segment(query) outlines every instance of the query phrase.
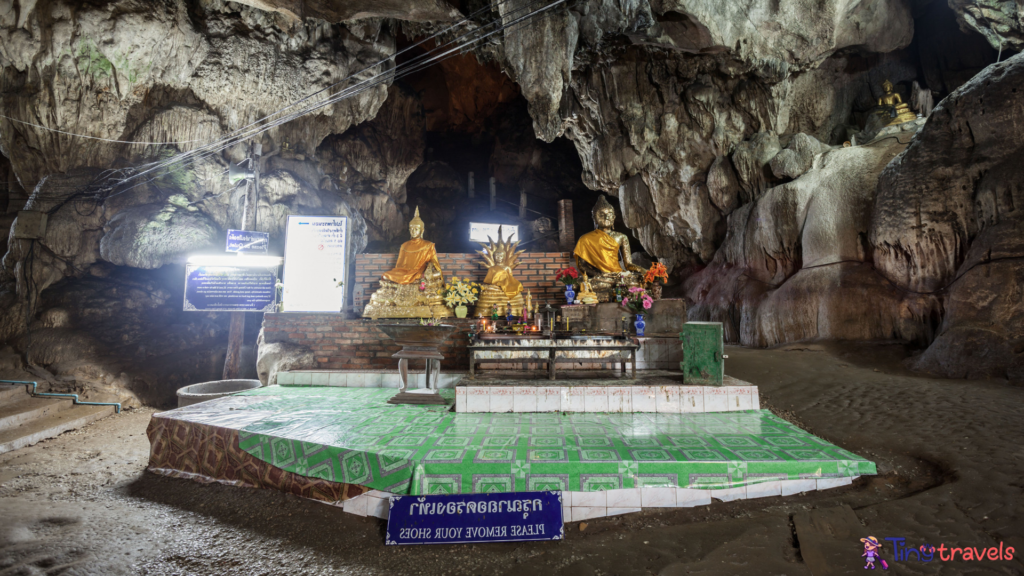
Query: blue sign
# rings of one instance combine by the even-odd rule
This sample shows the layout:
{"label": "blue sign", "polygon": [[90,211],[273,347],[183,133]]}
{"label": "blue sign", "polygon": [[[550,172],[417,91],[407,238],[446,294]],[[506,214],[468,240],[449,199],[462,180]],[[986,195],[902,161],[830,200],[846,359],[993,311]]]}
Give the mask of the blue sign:
{"label": "blue sign", "polygon": [[229,229],[227,232],[226,251],[230,253],[244,252],[249,253],[267,253],[269,245],[269,233]]}
{"label": "blue sign", "polygon": [[490,542],[553,540],[564,539],[561,492],[546,491],[539,492],[445,495],[397,496],[391,498],[386,539],[386,545],[427,544],[444,544]]}
{"label": "blue sign", "polygon": [[277,271],[275,267],[210,266],[206,265],[187,265],[184,301],[184,311],[231,311],[272,312],[276,305],[276,297]]}

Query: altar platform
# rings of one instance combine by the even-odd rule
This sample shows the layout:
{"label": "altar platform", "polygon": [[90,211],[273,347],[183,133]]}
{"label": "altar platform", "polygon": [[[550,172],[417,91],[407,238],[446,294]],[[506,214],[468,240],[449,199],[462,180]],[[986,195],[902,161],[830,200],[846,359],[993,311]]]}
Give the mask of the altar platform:
{"label": "altar platform", "polygon": [[[850,484],[859,475],[876,473],[875,464],[810,434],[764,410],[720,413],[495,413],[459,414],[444,406],[386,404],[395,390],[320,386],[271,386],[154,415],[147,432],[151,442],[150,471],[166,475],[243,486],[271,488],[342,506],[349,513],[386,517],[388,495],[562,490],[567,522],[658,507],[684,507],[745,498],[785,495]],[[441,390],[441,394],[453,403],[453,390]]]}

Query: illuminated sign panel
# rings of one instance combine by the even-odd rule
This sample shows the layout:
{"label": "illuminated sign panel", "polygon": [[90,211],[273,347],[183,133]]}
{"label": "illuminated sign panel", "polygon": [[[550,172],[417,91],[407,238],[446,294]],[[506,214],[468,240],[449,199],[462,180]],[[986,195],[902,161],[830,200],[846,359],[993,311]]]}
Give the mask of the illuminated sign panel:
{"label": "illuminated sign panel", "polygon": [[245,263],[243,259],[234,257],[232,263],[242,265],[204,264],[189,263],[186,267],[186,276],[184,306],[184,311],[269,312],[274,310],[276,303],[277,265],[262,266]]}
{"label": "illuminated sign panel", "polygon": [[346,281],[347,265],[348,222],[346,217],[328,216],[288,216],[286,226],[286,238],[284,271],[283,306],[285,312],[340,312],[344,306],[345,288],[338,283]]}
{"label": "illuminated sign panel", "polygon": [[518,225],[496,224],[470,222],[470,240],[476,242],[488,242],[488,236],[496,242],[498,238],[498,228],[501,227],[502,237],[506,240],[518,241]]}

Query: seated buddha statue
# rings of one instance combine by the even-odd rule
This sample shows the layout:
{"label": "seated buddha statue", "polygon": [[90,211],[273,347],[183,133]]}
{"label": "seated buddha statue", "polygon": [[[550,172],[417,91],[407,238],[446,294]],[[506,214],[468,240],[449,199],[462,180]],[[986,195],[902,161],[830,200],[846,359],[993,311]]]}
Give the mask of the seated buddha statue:
{"label": "seated buddha statue", "polygon": [[489,244],[480,243],[484,250],[478,251],[487,267],[487,273],[482,283],[479,297],[476,306],[477,316],[487,316],[492,314],[496,305],[499,317],[508,314],[507,307],[511,306],[513,315],[519,316],[524,305],[523,286],[513,275],[513,270],[518,264],[518,258],[524,251],[515,252],[519,242],[512,242],[502,238],[502,229],[499,225],[497,242],[488,237]]}
{"label": "seated buddha statue", "polygon": [[613,298],[615,285],[620,284],[628,286],[641,286],[644,269],[632,263],[629,241],[624,234],[614,231],[615,215],[614,208],[602,194],[592,210],[593,217],[596,229],[582,236],[578,240],[574,251],[577,268],[591,279],[593,291],[601,302],[608,302]]}
{"label": "seated buddha statue", "polygon": [[596,293],[594,293],[592,285],[587,274],[584,272],[577,297],[581,304],[598,304],[599,299]]}
{"label": "seated buddha statue", "polygon": [[889,80],[885,80],[882,85],[884,93],[878,100],[878,106],[883,107],[889,111],[891,119],[886,126],[892,126],[916,120],[917,116],[909,108],[908,104],[904,103],[900,95],[894,91],[894,86]]}
{"label": "seated buddha statue", "polygon": [[451,310],[444,305],[440,291],[444,284],[444,280],[437,257],[435,245],[423,239],[424,223],[419,217],[418,207],[409,225],[411,239],[401,245],[397,262],[395,268],[383,274],[380,281],[380,287],[372,296],[363,313],[363,317],[380,318],[416,318],[447,317],[452,316]]}

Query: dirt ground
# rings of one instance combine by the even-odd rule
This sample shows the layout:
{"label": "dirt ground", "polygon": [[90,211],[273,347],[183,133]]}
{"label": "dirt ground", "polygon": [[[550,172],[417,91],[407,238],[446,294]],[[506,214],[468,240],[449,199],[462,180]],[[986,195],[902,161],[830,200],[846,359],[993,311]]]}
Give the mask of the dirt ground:
{"label": "dirt ground", "polygon": [[[763,405],[815,434],[877,462],[880,476],[860,478],[853,486],[810,494],[725,503],[691,509],[639,513],[567,526],[567,539],[557,542],[444,546],[384,547],[384,521],[347,515],[338,508],[271,491],[202,484],[144,473],[149,447],[145,432],[152,410],[132,410],[51,440],[0,457],[0,576],[30,574],[259,575],[282,574],[424,575],[545,574],[584,575],[811,575],[793,525],[793,514],[849,504],[864,528],[849,541],[849,561],[830,565],[831,574],[864,573],[859,537],[905,536],[911,544],[987,547],[1004,543],[1024,555],[1024,389],[996,381],[958,381],[931,379],[910,373],[902,367],[903,347],[833,344],[769,350],[728,349],[727,373],[759,385]],[[903,562],[889,566],[893,574],[1024,574],[1020,561],[942,562]]]}

